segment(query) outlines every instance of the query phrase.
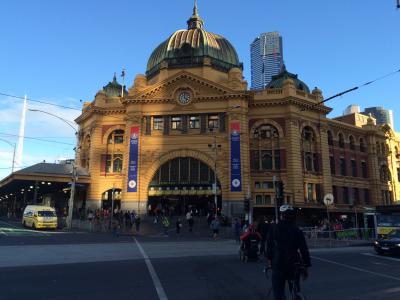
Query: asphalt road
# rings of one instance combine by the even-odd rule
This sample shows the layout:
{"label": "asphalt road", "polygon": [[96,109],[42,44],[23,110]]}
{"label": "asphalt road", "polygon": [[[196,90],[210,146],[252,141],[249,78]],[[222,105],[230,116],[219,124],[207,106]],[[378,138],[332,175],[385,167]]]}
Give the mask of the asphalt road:
{"label": "asphalt road", "polygon": [[[183,239],[179,241],[163,238],[138,237],[136,242],[131,236],[117,241],[107,235],[75,234],[68,233],[63,236],[69,243],[52,243],[53,236],[40,236],[28,237],[46,241],[41,243],[29,243],[26,236],[18,237],[2,236],[0,246],[0,299],[144,299],[219,299],[265,299],[270,286],[262,271],[265,261],[242,263],[236,254],[237,246],[233,241],[222,240],[216,241],[205,240],[199,241]],[[400,299],[400,258],[376,256],[370,247],[350,247],[331,249],[315,249],[311,251],[313,265],[310,271],[310,278],[302,284],[303,291],[309,299]],[[23,240],[24,244],[15,243],[15,239]],[[6,243],[7,239],[13,239],[14,243]],[[89,242],[83,243],[86,238]]]}

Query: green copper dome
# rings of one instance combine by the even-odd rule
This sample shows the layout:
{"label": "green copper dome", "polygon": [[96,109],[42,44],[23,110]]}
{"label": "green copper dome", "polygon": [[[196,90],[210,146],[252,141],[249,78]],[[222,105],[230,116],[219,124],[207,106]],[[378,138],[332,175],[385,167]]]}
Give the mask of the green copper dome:
{"label": "green copper dome", "polygon": [[285,65],[283,65],[283,67],[281,71],[278,75],[272,76],[271,80],[266,87],[266,89],[271,88],[282,88],[285,80],[289,78],[293,80],[296,87],[296,89],[306,91],[304,92],[310,93],[310,91],[307,85],[302,81],[298,79],[298,75],[297,74],[293,74],[287,71]]}
{"label": "green copper dome", "polygon": [[164,61],[168,68],[174,68],[199,66],[203,65],[207,58],[212,67],[227,72],[232,68],[237,67],[242,69],[242,65],[239,61],[236,51],[232,45],[223,36],[208,32],[203,29],[203,21],[198,14],[197,9],[197,5],[195,4],[191,18],[187,21],[188,25],[188,30],[179,30],[174,33],[165,41],[156,48],[151,55],[148,61],[146,73],[147,77],[151,77],[158,73]]}
{"label": "green copper dome", "polygon": [[[113,79],[111,83],[110,81],[106,86],[103,87],[103,91],[105,92],[107,97],[121,97],[122,95],[122,85],[118,83],[116,78],[116,74],[114,73]],[[125,85],[124,87],[124,95],[128,95],[128,93],[125,88]]]}

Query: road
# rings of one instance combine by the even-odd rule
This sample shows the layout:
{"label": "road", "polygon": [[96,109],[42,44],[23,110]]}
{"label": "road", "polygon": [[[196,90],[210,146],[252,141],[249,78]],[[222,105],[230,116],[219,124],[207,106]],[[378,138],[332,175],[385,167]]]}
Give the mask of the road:
{"label": "road", "polygon": [[[229,240],[178,240],[165,237],[130,237],[114,238],[103,234],[65,233],[63,234],[12,237],[3,235],[0,238],[0,299],[84,299],[255,299],[265,299],[270,286],[262,271],[265,261],[244,263],[239,261],[237,254],[237,244]],[[400,258],[376,256],[369,246],[330,249],[311,249],[313,267],[310,270],[310,278],[301,284],[308,299],[400,299]]]}

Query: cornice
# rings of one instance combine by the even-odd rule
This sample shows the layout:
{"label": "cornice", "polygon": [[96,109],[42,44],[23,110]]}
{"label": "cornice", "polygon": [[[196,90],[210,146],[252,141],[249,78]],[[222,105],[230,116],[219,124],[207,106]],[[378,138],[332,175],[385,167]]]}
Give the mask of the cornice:
{"label": "cornice", "polygon": [[304,110],[317,112],[321,112],[327,114],[332,111],[332,108],[322,105],[316,105],[316,103],[310,102],[308,101],[290,96],[288,97],[279,99],[257,100],[251,99],[249,103],[249,107],[264,107],[282,105],[293,104],[298,106]]}

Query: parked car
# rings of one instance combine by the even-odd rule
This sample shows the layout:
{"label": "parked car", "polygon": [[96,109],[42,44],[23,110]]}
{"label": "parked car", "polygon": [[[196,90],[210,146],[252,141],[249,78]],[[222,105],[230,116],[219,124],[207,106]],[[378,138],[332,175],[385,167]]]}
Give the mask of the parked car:
{"label": "parked car", "polygon": [[34,205],[27,205],[24,211],[22,221],[22,225],[25,227],[30,227],[33,229],[47,228],[56,229],[57,227],[57,216],[54,208],[46,206]]}
{"label": "parked car", "polygon": [[380,255],[385,254],[395,254],[400,255],[400,229],[395,229],[390,232],[383,238],[376,240],[374,244],[375,251]]}

